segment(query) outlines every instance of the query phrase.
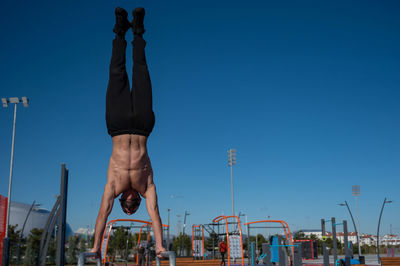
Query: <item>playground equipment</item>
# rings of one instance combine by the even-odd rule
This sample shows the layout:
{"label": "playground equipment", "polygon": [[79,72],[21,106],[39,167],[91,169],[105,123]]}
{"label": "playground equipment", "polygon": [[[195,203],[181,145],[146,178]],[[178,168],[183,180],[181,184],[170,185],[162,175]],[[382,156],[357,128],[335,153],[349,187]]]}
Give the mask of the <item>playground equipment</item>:
{"label": "playground equipment", "polygon": [[[325,224],[330,222],[332,226],[332,232],[333,250],[334,262],[335,266],[339,262],[344,263],[345,266],[350,266],[354,260],[352,259],[353,255],[352,250],[352,243],[348,241],[348,236],[347,221],[345,220],[341,223],[336,223],[335,217],[332,217],[331,220],[327,220],[321,219],[322,238],[323,260],[324,266],[330,266],[329,257],[325,242],[327,238],[326,233]],[[337,241],[336,226],[341,225],[343,226],[344,240],[343,238],[344,244],[344,249],[345,259],[338,259],[337,254]],[[360,256],[357,263],[361,264],[365,264],[365,260],[363,256]]]}
{"label": "playground equipment", "polygon": [[[283,240],[281,236],[275,237],[271,237],[269,243],[264,243],[262,246],[262,255],[257,258],[267,265],[271,265],[272,261],[273,263],[279,262],[279,265],[287,265],[291,264],[296,265],[301,265],[301,251],[299,245],[293,244],[292,236],[288,225],[285,221],[281,220],[260,220],[262,221],[257,221],[245,223],[247,227],[248,241],[248,249],[249,259],[252,265],[254,265],[256,260],[256,249],[254,246],[254,242],[250,244],[251,229],[264,229],[269,228],[282,229],[284,233],[286,240]],[[281,226],[262,226],[257,224],[263,224],[264,223],[277,223]],[[286,248],[291,248],[291,255],[287,256]]]}
{"label": "playground equipment", "polygon": [[[114,229],[117,228],[121,228],[120,226],[116,226],[117,223],[124,222],[128,222],[132,223],[128,226],[121,227],[129,231],[134,228],[139,229],[138,244],[142,244],[146,250],[146,260],[145,264],[148,265],[151,263],[150,250],[150,234],[152,223],[147,221],[132,219],[115,219],[110,221],[106,224],[106,228],[103,235],[101,248],[102,258],[97,260],[97,265],[107,265],[110,263],[110,259],[107,254],[109,241]],[[85,261],[87,257],[95,257],[97,253],[90,253],[86,252],[80,254],[79,258],[78,265],[84,265]],[[175,252],[167,252],[162,254],[163,257],[170,259],[170,263],[174,263],[175,266]],[[147,231],[147,235],[146,240],[142,240],[142,235],[145,228]],[[136,266],[139,262],[139,257],[137,254],[136,259]],[[163,229],[166,228],[170,228],[166,225],[162,225]],[[127,258],[124,261],[126,264],[128,260]]]}
{"label": "playground equipment", "polygon": [[299,243],[300,247],[301,245],[302,254],[302,258],[307,260],[311,260],[319,258],[318,257],[317,244],[316,240],[310,239],[303,239],[299,240],[300,239],[292,241],[295,243]]}
{"label": "playground equipment", "polygon": [[237,259],[241,259],[241,265],[244,266],[243,246],[242,235],[242,231],[240,221],[237,216],[226,216],[222,215],[217,217],[212,220],[212,224],[208,224],[209,228],[212,226],[212,231],[215,233],[214,227],[217,226],[217,230],[216,234],[219,236],[226,236],[227,248],[227,252],[228,266],[232,265],[231,264],[231,257],[234,261]]}
{"label": "playground equipment", "polygon": [[195,260],[198,259],[205,259],[205,255],[204,236],[204,226],[202,225],[192,225],[192,255]]}
{"label": "playground equipment", "polygon": [[[146,255],[146,262],[151,260],[150,259],[150,254],[149,250],[150,246],[150,235],[151,227],[152,223],[147,221],[132,219],[113,219],[115,220],[110,220],[106,225],[106,229],[104,232],[103,236],[101,249],[102,257],[101,259],[102,263],[109,262],[109,258],[107,255],[107,250],[110,237],[112,233],[113,228],[117,222],[129,222],[134,223],[132,224],[131,224],[130,228],[139,228],[139,231],[138,244],[144,244],[146,249],[147,249]],[[147,231],[147,237],[146,241],[142,241],[141,239],[144,227]],[[139,259],[137,255],[136,260],[137,264]],[[161,225],[165,228],[169,227],[166,225]],[[136,223],[140,224],[140,226],[133,225]]]}

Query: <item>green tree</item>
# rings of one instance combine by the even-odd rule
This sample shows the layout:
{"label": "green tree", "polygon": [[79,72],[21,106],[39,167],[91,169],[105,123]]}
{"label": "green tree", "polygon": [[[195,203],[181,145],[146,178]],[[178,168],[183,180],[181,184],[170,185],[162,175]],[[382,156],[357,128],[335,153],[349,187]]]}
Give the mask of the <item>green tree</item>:
{"label": "green tree", "polygon": [[35,265],[39,251],[40,242],[43,230],[44,229],[39,229],[35,228],[31,230],[30,234],[27,239],[27,243],[25,259],[25,265]]}
{"label": "green tree", "polygon": [[181,252],[182,238],[183,238],[184,244],[184,248],[185,252],[187,255],[191,254],[191,248],[192,250],[191,242],[191,238],[187,235],[185,233],[184,238],[181,232],[181,234],[177,237],[173,237],[172,242],[172,249],[177,253],[175,254],[179,255],[183,254]]}
{"label": "green tree", "polygon": [[17,230],[18,224],[16,225],[9,225],[8,230],[8,236],[10,240],[10,254],[9,252],[10,258],[10,263],[15,264],[17,260],[18,247],[19,239],[21,232],[21,230]]}
{"label": "green tree", "polygon": [[76,264],[77,262],[78,250],[78,246],[79,240],[77,236],[71,236],[68,240],[68,248],[66,254],[66,259],[68,264]]}
{"label": "green tree", "polygon": [[215,233],[210,233],[209,237],[205,239],[205,244],[204,242],[205,247],[205,251],[206,249],[209,253],[213,254],[213,245],[214,247],[214,251],[215,253],[218,249],[218,235]]}
{"label": "green tree", "polygon": [[307,238],[304,233],[305,232],[299,231],[294,235],[293,239],[296,240],[300,240],[305,239]]}

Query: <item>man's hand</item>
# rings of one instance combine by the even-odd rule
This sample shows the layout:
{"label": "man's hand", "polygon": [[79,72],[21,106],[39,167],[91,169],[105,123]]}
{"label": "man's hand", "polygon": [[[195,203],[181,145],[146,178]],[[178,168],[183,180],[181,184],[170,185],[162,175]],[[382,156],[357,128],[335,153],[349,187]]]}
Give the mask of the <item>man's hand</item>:
{"label": "man's hand", "polygon": [[102,259],[101,258],[101,250],[99,249],[93,248],[88,252],[92,253],[96,253],[97,254],[95,258],[97,259],[98,258]]}
{"label": "man's hand", "polygon": [[166,249],[165,248],[161,246],[162,247],[157,247],[156,249],[156,253],[157,257],[162,258],[161,253],[166,252]]}

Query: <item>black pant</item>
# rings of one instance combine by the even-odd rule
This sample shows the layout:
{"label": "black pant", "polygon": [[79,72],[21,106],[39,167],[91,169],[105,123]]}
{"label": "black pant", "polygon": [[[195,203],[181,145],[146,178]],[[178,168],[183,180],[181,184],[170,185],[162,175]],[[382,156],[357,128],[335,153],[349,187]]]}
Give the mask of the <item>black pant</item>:
{"label": "black pant", "polygon": [[126,60],[125,56],[127,43],[126,40],[118,36],[115,37],[112,44],[112,54],[109,73],[109,80],[106,97],[106,120],[108,132],[112,137],[123,134],[136,134],[145,136],[149,136],[154,126],[155,120],[154,114],[152,108],[152,92],[151,83],[145,56],[145,48],[146,42],[141,36],[135,35],[133,42],[132,40],[133,50],[133,59],[132,92],[130,89],[129,81],[126,69]]}
{"label": "black pant", "polygon": [[226,265],[225,262],[225,252],[221,252],[221,265],[224,264],[222,265]]}

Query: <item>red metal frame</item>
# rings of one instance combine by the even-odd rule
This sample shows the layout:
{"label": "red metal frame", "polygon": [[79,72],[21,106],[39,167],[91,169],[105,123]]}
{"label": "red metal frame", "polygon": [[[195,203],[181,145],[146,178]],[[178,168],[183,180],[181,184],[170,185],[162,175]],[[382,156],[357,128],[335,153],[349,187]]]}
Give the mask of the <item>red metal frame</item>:
{"label": "red metal frame", "polygon": [[244,265],[243,245],[242,233],[240,221],[238,217],[236,216],[227,216],[221,215],[223,216],[219,216],[213,219],[213,223],[217,223],[222,220],[225,220],[226,232],[227,241],[228,259],[228,266],[230,266],[230,257],[229,238],[228,219],[236,219],[239,227],[239,231],[241,246],[241,250],[242,256],[241,260],[242,262],[242,266]]}

